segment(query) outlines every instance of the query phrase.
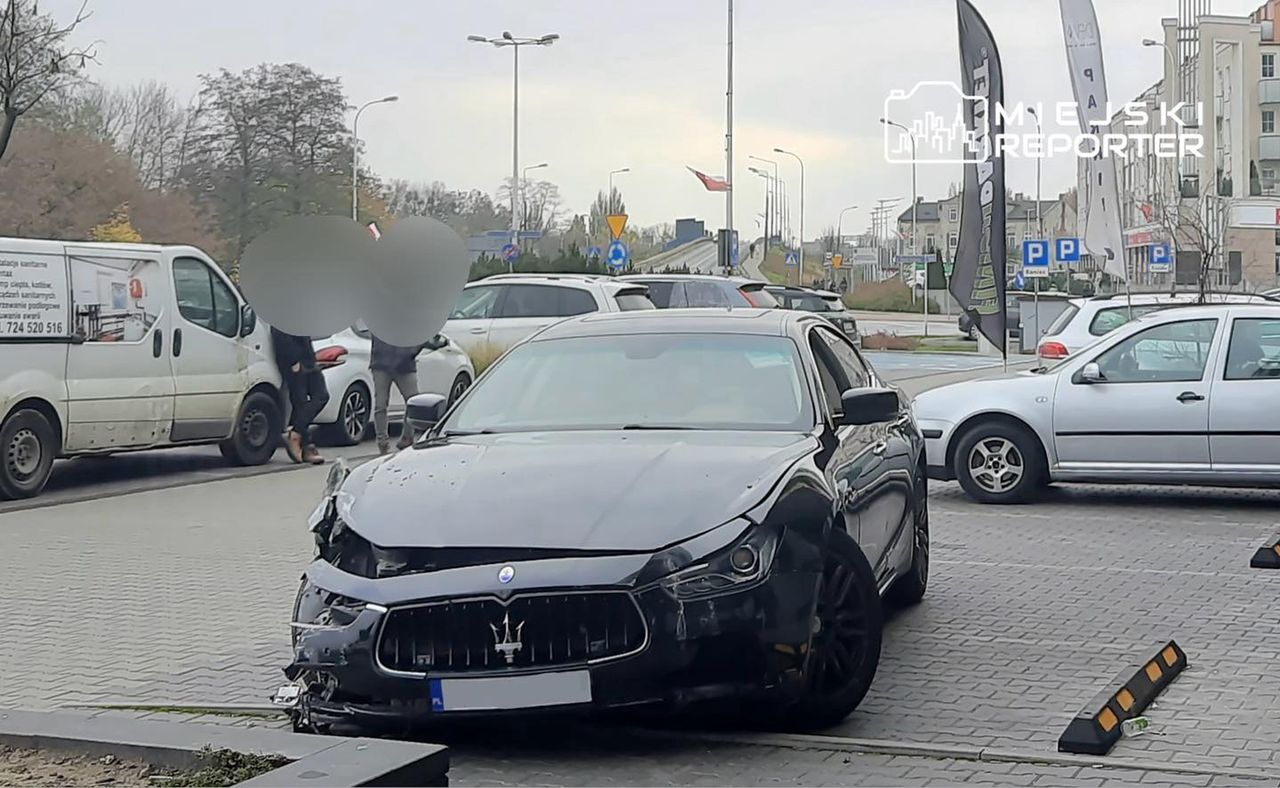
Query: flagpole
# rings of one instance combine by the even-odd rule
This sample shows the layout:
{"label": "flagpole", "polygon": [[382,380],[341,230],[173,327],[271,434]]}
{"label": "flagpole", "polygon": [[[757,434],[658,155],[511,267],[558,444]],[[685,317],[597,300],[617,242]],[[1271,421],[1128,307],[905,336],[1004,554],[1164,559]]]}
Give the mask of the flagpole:
{"label": "flagpole", "polygon": [[726,274],[731,272],[734,235],[733,198],[733,32],[733,0],[727,0],[727,82],[726,101],[726,162],[725,181],[727,185],[726,192],[726,228],[728,232],[726,242],[729,247],[723,254],[726,265]]}

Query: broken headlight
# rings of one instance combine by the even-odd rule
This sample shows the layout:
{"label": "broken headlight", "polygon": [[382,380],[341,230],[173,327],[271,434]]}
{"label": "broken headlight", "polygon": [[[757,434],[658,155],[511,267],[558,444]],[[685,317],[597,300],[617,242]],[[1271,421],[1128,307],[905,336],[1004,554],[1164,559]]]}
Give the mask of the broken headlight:
{"label": "broken headlight", "polygon": [[782,532],[779,528],[752,526],[742,537],[729,546],[662,579],[659,583],[677,599],[688,601],[743,591],[758,585],[766,579],[772,566]]}
{"label": "broken headlight", "polygon": [[344,627],[352,624],[368,604],[363,601],[330,592],[316,585],[304,575],[294,607],[293,618],[290,626],[295,631]]}

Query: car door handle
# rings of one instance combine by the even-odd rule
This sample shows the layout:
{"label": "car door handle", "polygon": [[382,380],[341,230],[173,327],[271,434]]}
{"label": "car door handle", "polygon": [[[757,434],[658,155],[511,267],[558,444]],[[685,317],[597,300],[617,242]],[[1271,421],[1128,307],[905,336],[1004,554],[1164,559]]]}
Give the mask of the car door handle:
{"label": "car door handle", "polygon": [[152,349],[154,358],[160,358],[162,354],[163,336],[162,330],[157,330],[153,337],[153,344]]}
{"label": "car door handle", "polygon": [[485,333],[486,329],[481,327],[474,327],[469,330],[471,334],[481,334]]}
{"label": "car door handle", "polygon": [[1199,402],[1205,400],[1205,396],[1191,391],[1186,391],[1177,396],[1177,400],[1181,403]]}
{"label": "car door handle", "polygon": [[179,328],[174,330],[173,335],[172,352],[174,357],[178,357],[181,355],[182,347],[182,330]]}

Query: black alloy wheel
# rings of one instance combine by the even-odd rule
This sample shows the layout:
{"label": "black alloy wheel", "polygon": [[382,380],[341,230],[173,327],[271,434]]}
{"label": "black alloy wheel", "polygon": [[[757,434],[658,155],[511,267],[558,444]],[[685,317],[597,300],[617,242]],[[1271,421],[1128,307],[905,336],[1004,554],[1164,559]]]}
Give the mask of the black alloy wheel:
{"label": "black alloy wheel", "polygon": [[905,607],[919,603],[925,595],[928,584],[930,556],[929,514],[927,492],[928,481],[922,474],[917,486],[913,515],[912,552],[911,564],[906,573],[895,581],[888,594],[888,600],[895,605]]}
{"label": "black alloy wheel", "polygon": [[787,729],[803,731],[828,728],[839,723],[857,707],[871,686],[879,663],[883,624],[882,604],[873,572],[863,552],[853,537],[842,531],[834,531],[830,537],[822,576],[818,584],[814,628],[807,667],[807,686],[803,697],[787,714]]}

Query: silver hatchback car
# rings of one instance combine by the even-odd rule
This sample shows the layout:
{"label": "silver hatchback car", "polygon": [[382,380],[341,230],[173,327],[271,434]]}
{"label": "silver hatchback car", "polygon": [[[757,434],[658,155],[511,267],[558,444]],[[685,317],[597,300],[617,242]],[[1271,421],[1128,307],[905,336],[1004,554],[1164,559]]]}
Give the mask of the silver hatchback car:
{"label": "silver hatchback car", "polygon": [[930,478],[959,481],[970,498],[987,504],[1029,501],[1045,485],[1057,481],[1195,484],[1223,486],[1280,486],[1280,331],[1280,305],[1219,304],[1166,309],[1137,318],[1049,367],[994,379],[965,382],[928,391],[914,399],[914,412],[926,442]]}

